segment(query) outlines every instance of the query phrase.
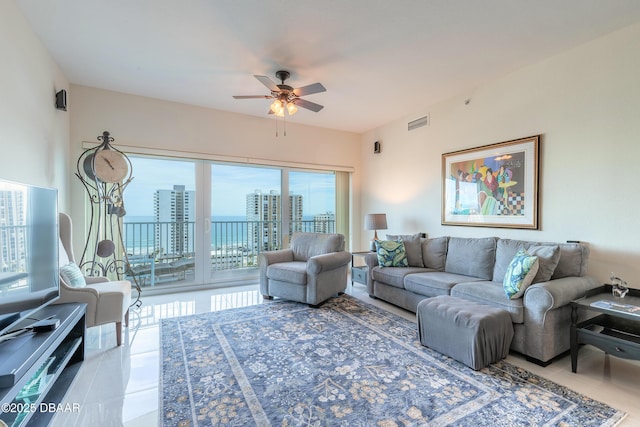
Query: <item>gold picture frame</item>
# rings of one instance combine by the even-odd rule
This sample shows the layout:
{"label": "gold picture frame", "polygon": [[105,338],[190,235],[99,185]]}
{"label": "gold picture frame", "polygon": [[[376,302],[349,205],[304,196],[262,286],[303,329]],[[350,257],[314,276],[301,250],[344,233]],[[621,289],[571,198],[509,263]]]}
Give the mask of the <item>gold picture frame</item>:
{"label": "gold picture frame", "polygon": [[538,229],[538,179],[540,134],[535,136],[442,154],[442,225],[450,225],[508,228]]}

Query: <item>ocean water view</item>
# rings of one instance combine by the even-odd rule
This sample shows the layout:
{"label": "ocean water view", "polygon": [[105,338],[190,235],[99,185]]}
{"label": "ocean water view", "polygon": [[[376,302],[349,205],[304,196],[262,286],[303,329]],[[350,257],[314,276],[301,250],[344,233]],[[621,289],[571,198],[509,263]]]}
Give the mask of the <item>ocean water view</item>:
{"label": "ocean water view", "polygon": [[[213,216],[211,219],[211,249],[214,250],[222,248],[241,247],[247,244],[248,238],[248,230],[246,216]],[[155,248],[155,235],[156,224],[153,216],[124,216],[124,237],[126,249],[128,253],[151,253]]]}
{"label": "ocean water view", "polygon": [[[170,245],[169,241],[174,225],[167,222],[156,224],[153,216],[125,216],[123,235],[127,253],[136,255],[149,254],[157,250],[163,253]],[[240,215],[236,216],[211,216],[211,252],[233,249],[248,250],[250,224],[255,224],[255,221],[247,221],[246,216]],[[194,252],[194,223],[190,222],[185,225],[186,229],[184,233],[187,237],[186,247],[190,248],[186,252]],[[314,216],[303,216],[303,223],[297,229],[305,231],[314,231]],[[156,246],[156,229],[158,229],[161,235],[158,249]]]}

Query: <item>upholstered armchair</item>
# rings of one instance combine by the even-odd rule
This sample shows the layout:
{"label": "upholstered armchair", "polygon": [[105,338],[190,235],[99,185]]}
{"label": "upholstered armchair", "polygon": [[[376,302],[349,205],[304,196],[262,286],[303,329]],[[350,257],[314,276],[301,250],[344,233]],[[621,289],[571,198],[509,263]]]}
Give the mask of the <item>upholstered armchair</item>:
{"label": "upholstered armchair", "polygon": [[329,298],[345,291],[347,284],[348,265],[351,259],[350,253],[344,250],[345,244],[343,234],[307,233],[295,232],[292,236],[289,249],[278,250],[261,253],[259,257],[260,273],[260,289],[263,296],[269,299],[277,297],[304,303],[313,306],[317,306]]}
{"label": "upholstered armchair", "polygon": [[122,333],[122,321],[128,327],[129,308],[131,301],[131,284],[128,280],[110,281],[105,277],[83,277],[75,262],[72,244],[72,225],[70,217],[63,213],[59,213],[59,233],[60,237],[59,264],[61,269],[60,286],[60,297],[55,303],[87,303],[86,316],[86,326],[91,327],[111,323],[115,323],[117,347],[121,345]]}

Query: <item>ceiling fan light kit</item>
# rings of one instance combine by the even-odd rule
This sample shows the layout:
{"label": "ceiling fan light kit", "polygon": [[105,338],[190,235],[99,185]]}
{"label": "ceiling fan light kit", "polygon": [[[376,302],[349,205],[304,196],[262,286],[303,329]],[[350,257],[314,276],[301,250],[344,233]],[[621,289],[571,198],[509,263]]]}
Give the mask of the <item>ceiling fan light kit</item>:
{"label": "ceiling fan light kit", "polygon": [[[253,75],[258,80],[270,90],[270,95],[249,95],[233,96],[234,99],[274,99],[267,114],[272,114],[278,117],[285,118],[285,112],[292,117],[298,110],[298,106],[312,111],[317,112],[324,108],[323,106],[300,98],[302,96],[309,95],[326,91],[326,88],[320,83],[313,84],[294,89],[293,87],[285,84],[285,82],[290,76],[290,72],[283,70],[279,70],[274,74],[281,82],[281,84],[277,84],[268,77],[259,75]],[[284,130],[284,134],[286,137],[286,119],[285,119]],[[276,119],[276,136],[278,136],[277,123]]]}
{"label": "ceiling fan light kit", "polygon": [[274,114],[278,117],[284,117],[284,113],[286,109],[289,116],[294,115],[298,110],[293,101],[289,102],[280,100],[281,99],[277,99],[270,105],[270,113]]}
{"label": "ceiling fan light kit", "polygon": [[254,75],[254,77],[266,86],[270,91],[270,95],[250,95],[234,96],[235,99],[274,99],[270,107],[269,114],[274,114],[278,117],[284,117],[285,109],[290,116],[297,112],[300,107],[316,112],[320,111],[324,106],[302,99],[301,96],[310,95],[326,91],[326,88],[320,83],[316,83],[298,88],[294,88],[284,83],[290,76],[290,72],[283,70],[279,70],[274,74],[281,82],[281,84],[275,84],[268,76]]}

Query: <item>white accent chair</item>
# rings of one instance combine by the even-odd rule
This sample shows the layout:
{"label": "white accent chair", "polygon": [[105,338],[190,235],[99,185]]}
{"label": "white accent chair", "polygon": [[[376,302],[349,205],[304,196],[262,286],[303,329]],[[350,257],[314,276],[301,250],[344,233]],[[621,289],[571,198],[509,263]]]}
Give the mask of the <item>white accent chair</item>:
{"label": "white accent chair", "polygon": [[[119,347],[122,341],[122,321],[128,328],[129,312],[129,307],[131,303],[131,283],[127,280],[110,281],[107,277],[85,277],[86,287],[72,287],[60,276],[60,297],[55,303],[87,303],[86,316],[86,327],[97,326],[114,322],[116,331],[116,342]],[[75,261],[72,245],[72,224],[71,219],[67,214],[59,213],[59,228],[60,244],[59,263],[61,267]]]}

